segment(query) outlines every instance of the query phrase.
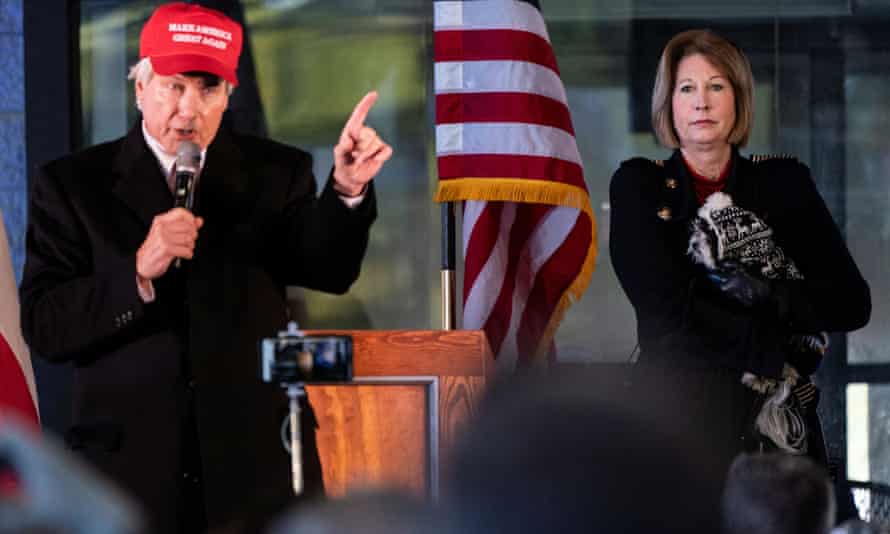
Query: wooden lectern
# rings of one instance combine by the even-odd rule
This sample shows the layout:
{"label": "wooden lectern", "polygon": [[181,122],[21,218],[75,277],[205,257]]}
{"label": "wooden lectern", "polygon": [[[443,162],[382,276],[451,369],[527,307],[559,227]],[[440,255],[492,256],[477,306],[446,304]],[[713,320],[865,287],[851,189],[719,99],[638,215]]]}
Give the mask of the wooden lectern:
{"label": "wooden lectern", "polygon": [[395,488],[433,499],[438,497],[439,475],[443,472],[456,436],[473,412],[487,381],[494,374],[494,361],[483,332],[462,330],[444,331],[306,331],[310,335],[346,334],[353,337],[355,383],[331,385],[307,385],[306,389],[319,426],[316,435],[326,491],[329,496],[343,496],[356,489],[375,487]]}

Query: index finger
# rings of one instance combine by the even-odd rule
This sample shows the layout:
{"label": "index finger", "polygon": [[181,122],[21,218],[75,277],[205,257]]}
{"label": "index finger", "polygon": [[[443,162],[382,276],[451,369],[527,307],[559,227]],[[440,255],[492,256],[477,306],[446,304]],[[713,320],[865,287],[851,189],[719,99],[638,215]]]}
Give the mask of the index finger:
{"label": "index finger", "polygon": [[375,91],[371,91],[365,95],[362,99],[356,106],[352,112],[344,127],[344,133],[348,133],[357,135],[357,133],[363,125],[371,108],[377,99],[378,93]]}

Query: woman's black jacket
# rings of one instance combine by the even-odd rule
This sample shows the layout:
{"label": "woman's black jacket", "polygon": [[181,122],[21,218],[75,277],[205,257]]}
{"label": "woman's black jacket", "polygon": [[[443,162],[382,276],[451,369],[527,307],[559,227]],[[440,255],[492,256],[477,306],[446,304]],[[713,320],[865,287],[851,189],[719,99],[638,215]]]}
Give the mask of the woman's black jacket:
{"label": "woman's black jacket", "polygon": [[733,149],[731,168],[724,191],[732,197],[735,204],[758,214],[774,231],[774,240],[797,265],[805,279],[773,282],[773,297],[767,305],[747,310],[710,287],[703,275],[703,268],[694,264],[687,253],[691,220],[699,209],[692,183],[679,150],[668,160],[659,163],[638,157],[624,162],[614,175],[610,187],[610,256],[618,278],[633,306],[637,317],[641,361],[726,367],[772,377],[781,376],[789,334],[856,330],[867,323],[871,314],[870,293],[805,165],[795,159],[784,157],[763,158],[756,162],[742,157]]}

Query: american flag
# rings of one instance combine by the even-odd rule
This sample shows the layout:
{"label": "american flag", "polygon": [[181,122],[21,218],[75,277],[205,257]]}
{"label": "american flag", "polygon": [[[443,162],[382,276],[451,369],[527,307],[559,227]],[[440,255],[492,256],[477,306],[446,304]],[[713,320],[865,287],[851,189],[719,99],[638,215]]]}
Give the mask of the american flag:
{"label": "american flag", "polygon": [[9,253],[9,249],[5,226],[0,211],[0,424],[5,414],[11,414],[17,419],[31,424],[36,427],[39,423],[36,400],[36,387],[28,348],[21,336],[19,313],[19,304],[15,279]]}
{"label": "american flag", "polygon": [[434,1],[436,128],[439,185],[436,201],[463,201],[463,250],[465,261],[463,291],[463,328],[485,330],[500,369],[509,370],[555,360],[553,336],[567,308],[585,292],[596,261],[596,229],[565,92],[538,2],[513,0]]}

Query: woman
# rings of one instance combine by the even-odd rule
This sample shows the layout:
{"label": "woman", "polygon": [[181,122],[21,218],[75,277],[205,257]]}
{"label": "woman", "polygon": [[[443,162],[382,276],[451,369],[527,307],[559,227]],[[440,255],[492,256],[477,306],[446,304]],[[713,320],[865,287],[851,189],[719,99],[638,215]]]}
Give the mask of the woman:
{"label": "woman", "polygon": [[658,369],[649,378],[680,380],[682,387],[664,387],[665,403],[682,396],[690,429],[704,433],[724,474],[734,455],[743,451],[776,448],[809,455],[824,463],[824,446],[815,413],[816,391],[807,377],[815,371],[828,342],[824,331],[851,331],[866,325],[870,315],[870,293],[805,166],[791,157],[742,157],[738,149],[746,144],[753,122],[753,79],[749,63],[737,47],[709,30],[694,30],[677,34],[665,47],[658,68],[652,100],[653,127],[660,143],[675,150],[669,160],[656,162],[636,157],[623,163],[611,181],[610,257],[620,282],[636,311],[641,368]]}

